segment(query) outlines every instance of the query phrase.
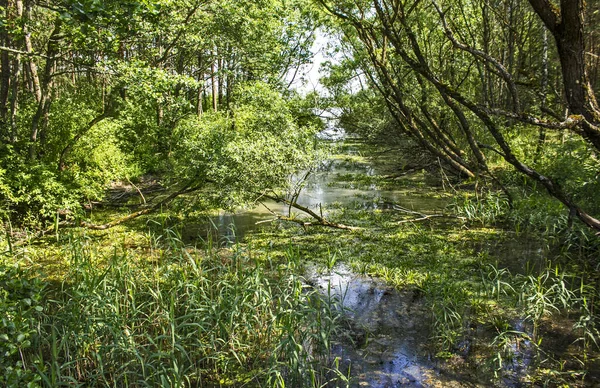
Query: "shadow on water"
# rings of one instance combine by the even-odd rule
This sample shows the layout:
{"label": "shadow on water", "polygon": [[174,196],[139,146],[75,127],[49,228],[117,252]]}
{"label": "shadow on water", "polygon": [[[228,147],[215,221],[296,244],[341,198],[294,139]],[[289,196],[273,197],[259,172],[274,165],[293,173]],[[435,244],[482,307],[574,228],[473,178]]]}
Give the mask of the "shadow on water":
{"label": "shadow on water", "polygon": [[204,222],[189,222],[183,227],[182,234],[182,240],[187,243],[199,240],[211,240],[220,244],[218,245],[231,245],[242,240],[247,233],[255,231],[259,228],[259,223],[273,218],[271,214],[255,211],[248,211],[250,212],[230,213],[223,212],[220,214],[209,218]]}

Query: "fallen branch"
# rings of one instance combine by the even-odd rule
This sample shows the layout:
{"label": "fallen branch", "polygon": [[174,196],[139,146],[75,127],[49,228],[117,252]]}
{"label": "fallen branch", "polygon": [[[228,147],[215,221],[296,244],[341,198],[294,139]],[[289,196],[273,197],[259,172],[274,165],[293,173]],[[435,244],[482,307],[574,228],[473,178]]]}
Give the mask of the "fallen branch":
{"label": "fallen branch", "polygon": [[413,219],[402,220],[397,222],[397,224],[411,223],[416,222],[424,221],[428,220],[432,218],[448,218],[459,219],[465,222],[466,218],[458,216],[449,215],[441,214],[432,214],[430,215],[425,215],[421,217]]}
{"label": "fallen branch", "polygon": [[395,174],[391,174],[382,176],[382,178],[388,180],[392,180],[400,178],[405,176],[419,171],[425,168],[427,166],[415,166],[417,167],[413,167],[405,169],[404,169],[400,172]]}
{"label": "fallen branch", "polygon": [[[154,184],[150,186],[138,188],[131,184],[132,189],[130,191],[128,188],[120,189],[110,189],[108,192],[108,197],[106,201],[100,201],[93,203],[100,206],[121,206],[125,205],[128,200],[132,197],[136,195],[136,192],[141,195],[145,198],[151,194],[162,192],[166,190],[166,188],[159,184]],[[145,202],[151,202],[156,196],[151,197]]]}
{"label": "fallen branch", "polygon": [[346,230],[360,230],[361,228],[328,221],[323,216],[318,214],[306,207],[298,204],[294,201],[291,201],[281,197],[265,194],[261,194],[261,197],[267,198],[277,202],[282,203],[301,211],[311,216],[315,221],[308,221],[278,214],[270,209],[265,205],[263,204],[268,211],[276,217],[276,220],[280,220],[294,222],[306,228],[310,226],[322,226]]}
{"label": "fallen branch", "polygon": [[58,223],[47,229],[40,231],[29,238],[13,244],[13,246],[20,246],[42,237],[56,231],[57,228],[72,228],[81,227],[93,230],[104,230],[109,229],[141,216],[152,212],[165,205],[180,195],[192,192],[200,189],[200,186],[192,187],[190,181],[179,190],[172,193],[167,197],[151,206],[145,208],[121,218],[112,221],[104,224],[96,224],[85,221],[63,221]]}
{"label": "fallen branch", "polygon": [[145,198],[141,190],[135,184],[134,185],[128,177],[127,179],[128,183],[132,185],[137,191],[140,195],[143,201],[144,205],[147,203]]}
{"label": "fallen branch", "polygon": [[[278,214],[277,214],[275,220],[279,220],[292,222],[296,223],[300,225],[306,229],[311,226],[323,226],[330,227],[338,229],[351,230],[357,230],[361,228],[359,228],[331,222],[327,221],[318,221],[314,222],[303,220],[298,218],[290,217]],[[269,220],[272,222],[273,220]]]}
{"label": "fallen branch", "polygon": [[425,214],[399,206],[400,205],[393,204],[392,207],[395,210],[410,214],[418,215],[423,217],[426,216]]}
{"label": "fallen branch", "polygon": [[402,207],[398,205],[393,205],[393,209],[406,213],[415,215],[419,216],[418,218],[403,220],[397,222],[397,224],[401,224],[408,223],[424,221],[434,218],[446,218],[459,219],[466,222],[466,218],[461,216],[442,214],[427,214],[415,211]]}
{"label": "fallen branch", "polygon": [[201,187],[197,187],[190,189],[191,183],[190,182],[177,191],[172,193],[164,199],[158,202],[151,206],[116,220],[103,224],[99,225],[91,223],[84,221],[77,223],[73,223],[72,227],[83,227],[94,230],[105,230],[124,223],[128,221],[136,218],[143,215],[150,213],[166,204],[175,198],[182,194],[191,192],[199,189]]}

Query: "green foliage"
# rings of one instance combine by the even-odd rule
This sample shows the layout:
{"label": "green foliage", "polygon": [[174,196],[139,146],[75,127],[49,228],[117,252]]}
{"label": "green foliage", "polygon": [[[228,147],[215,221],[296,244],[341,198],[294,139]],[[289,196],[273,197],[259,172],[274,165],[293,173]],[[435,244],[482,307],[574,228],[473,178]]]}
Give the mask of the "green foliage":
{"label": "green foliage", "polygon": [[324,129],[324,123],[320,117],[315,114],[315,110],[321,109],[326,103],[323,98],[316,93],[311,92],[304,96],[299,95],[298,93],[292,92],[288,98],[288,107],[297,126],[302,127],[310,126],[311,127],[320,129]]}
{"label": "green foliage", "polygon": [[341,110],[339,125],[349,133],[353,133],[370,140],[383,140],[387,143],[398,139],[400,132],[389,113],[385,104],[385,100],[371,89],[361,89],[357,91],[353,91],[348,79],[356,79],[355,73],[359,72],[358,65],[355,61],[347,60],[338,65],[329,64],[327,68],[328,74],[321,81],[332,95],[329,104]]}
{"label": "green foliage", "polygon": [[[247,199],[247,193],[235,193],[267,188],[272,181],[275,189],[283,185],[283,176],[293,170],[288,164],[298,162],[298,169],[306,166],[300,153],[309,148],[311,129],[316,121],[297,100],[289,106],[274,89],[283,90],[286,74],[309,60],[316,15],[313,7],[305,0],[262,2],[221,0],[213,2],[185,0],[125,0],[108,3],[95,0],[74,1],[68,0],[45,4],[27,3],[20,12],[13,3],[2,9],[2,30],[10,50],[33,50],[37,55],[18,57],[10,53],[8,68],[3,65],[2,91],[9,91],[0,103],[0,198],[2,215],[10,215],[17,225],[27,218],[42,224],[59,209],[77,210],[77,203],[87,199],[99,199],[108,182],[150,173],[175,181],[173,165],[182,166],[184,162],[175,160],[174,155],[180,156],[187,128],[210,127],[215,131],[229,131],[228,124],[218,128],[209,122],[217,119],[207,114],[196,124],[191,117],[200,115],[213,97],[223,118],[238,126],[240,133],[223,145],[223,149],[204,149],[205,153],[227,155],[223,165],[200,166],[213,169],[206,175],[219,178],[220,190],[230,196],[223,203]],[[273,87],[245,87],[241,84],[249,80],[267,83]],[[199,176],[197,171],[180,177]],[[24,48],[26,36],[32,47]],[[255,171],[253,175],[240,170]],[[264,130],[262,138],[256,134]]]}
{"label": "green foliage", "polygon": [[219,51],[237,52],[240,66],[248,70],[249,80],[260,80],[276,85],[283,84],[286,73],[296,67],[310,62],[314,28],[316,24],[314,11],[310,2],[305,0],[275,1],[222,0],[210,3],[207,10],[208,24],[206,28],[213,37],[212,42]]}
{"label": "green foliage", "polygon": [[69,178],[78,181],[83,190],[89,189],[89,192],[85,191],[81,193],[87,198],[96,196],[104,190],[107,184],[116,180],[139,176],[142,171],[134,157],[124,152],[119,138],[122,128],[120,122],[113,120],[107,120],[94,127],[77,145],[70,156],[73,166],[65,173]]}
{"label": "green foliage", "polygon": [[[79,92],[58,99],[54,102],[57,108],[54,114],[45,139],[46,147],[39,160],[33,161],[17,146],[7,145],[2,147],[5,151],[0,161],[0,201],[2,208],[0,212],[12,218],[16,225],[23,224],[42,226],[44,221],[55,219],[57,211],[63,213],[81,213],[81,205],[85,201],[101,199],[107,184],[112,181],[138,175],[141,171],[131,155],[125,153],[118,138],[122,130],[120,122],[115,119],[105,119],[86,131],[89,122],[99,113],[88,107],[93,104],[97,96],[89,85],[83,85]],[[64,156],[65,171],[59,171],[58,161],[68,144],[72,145],[70,152]],[[83,133],[78,143],[70,144],[79,133]]]}
{"label": "green foliage", "polygon": [[102,253],[85,237],[69,236],[70,242],[64,251],[69,266],[63,282],[46,281],[41,278],[30,281],[26,272],[4,266],[0,267],[0,313],[1,383],[13,386],[40,383],[50,386],[73,384],[90,386],[107,385],[184,386],[203,384],[265,384],[268,380],[277,385],[311,386],[320,384],[327,371],[330,342],[338,319],[333,305],[315,292],[307,292],[296,274],[299,257],[291,250],[286,264],[256,260],[257,255],[240,246],[224,251],[208,248],[204,250],[185,247],[176,232],[166,229],[162,235],[148,236],[157,255],[152,262],[134,260],[133,251],[123,250]]}
{"label": "green foliage", "polygon": [[0,384],[4,386],[34,386],[42,380],[30,367],[29,362],[24,356],[25,353],[36,351],[35,347],[38,345],[39,335],[37,325],[43,317],[45,285],[41,280],[33,277],[14,266],[8,266],[2,262],[0,266],[0,368]]}
{"label": "green foliage", "polygon": [[288,178],[293,172],[307,168],[314,162],[315,153],[314,126],[297,126],[287,104],[280,94],[264,83],[253,83],[240,87],[236,92],[236,98],[231,112],[206,114],[200,119],[190,118],[180,123],[174,133],[176,147],[173,151],[172,161],[176,178],[192,179],[201,184],[211,184],[217,190],[221,206],[230,206],[255,196],[264,190],[282,188],[288,186]]}
{"label": "green foliage", "polygon": [[[564,112],[566,107],[560,93],[548,93],[548,85],[561,83],[558,57],[565,55],[548,41],[548,32],[536,12],[524,2],[506,2],[485,3],[444,0],[429,6],[419,2],[412,5],[398,3],[391,7],[375,2],[321,1],[332,17],[332,25],[341,37],[335,50],[344,51],[343,59],[329,66],[329,75],[324,82],[338,107],[345,110],[341,123],[348,129],[367,136],[384,135],[386,143],[400,134],[406,134],[457,175],[479,176],[497,182],[490,174],[498,164],[514,168],[523,177],[536,182],[539,190],[544,190],[571,209],[579,206],[580,220],[591,226],[595,221],[585,221],[587,216],[597,218],[599,213],[598,147],[585,132],[586,124],[560,132],[544,128],[542,122],[560,121],[560,115],[548,112]],[[493,213],[485,214],[477,202],[463,205],[468,217],[484,223],[495,222]],[[575,84],[587,84],[586,75]],[[569,110],[586,110],[569,106]],[[387,117],[380,112],[388,110]]]}
{"label": "green foliage", "polygon": [[[10,217],[14,217],[21,222],[25,222],[31,225],[36,225],[41,219],[53,219],[59,209],[75,211],[79,211],[83,193],[77,189],[84,189],[76,182],[64,181],[54,168],[44,165],[28,165],[20,158],[13,154],[2,160],[6,172],[0,176],[0,185],[3,189],[0,193],[0,203],[3,203],[3,212]],[[95,196],[100,195],[96,191]]]}
{"label": "green foliage", "polygon": [[64,26],[63,28],[73,44],[83,52],[90,53],[100,48],[106,53],[114,55],[118,52],[120,44],[133,34],[143,34],[148,28],[155,27],[163,1],[146,1],[130,0],[114,1],[109,3],[96,0],[89,0],[79,1],[68,0],[59,3],[59,16]]}
{"label": "green foliage", "polygon": [[489,192],[482,195],[476,195],[474,196],[469,193],[465,193],[456,196],[450,207],[455,213],[466,218],[467,220],[481,224],[483,226],[492,226],[497,225],[506,219],[507,214],[509,210],[509,201],[503,193],[493,192]]}

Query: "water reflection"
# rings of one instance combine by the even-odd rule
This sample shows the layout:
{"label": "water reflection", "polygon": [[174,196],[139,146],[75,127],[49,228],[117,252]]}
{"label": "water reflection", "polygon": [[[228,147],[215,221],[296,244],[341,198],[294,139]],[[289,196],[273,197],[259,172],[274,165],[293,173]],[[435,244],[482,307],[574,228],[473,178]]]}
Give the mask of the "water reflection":
{"label": "water reflection", "polygon": [[351,385],[357,387],[390,387],[405,386],[416,387],[431,386],[442,382],[423,348],[430,336],[427,311],[424,307],[422,299],[413,291],[399,291],[387,285],[382,281],[352,273],[347,266],[341,264],[330,271],[324,272],[311,268],[307,276],[308,281],[324,293],[340,300],[351,326],[346,340],[342,339],[333,346],[333,357],[340,357],[342,370],[351,370]]}
{"label": "water reflection", "polygon": [[[299,174],[291,179],[292,185],[302,184],[302,189],[297,200],[299,204],[327,215],[327,211],[334,205],[347,207],[359,210],[391,209],[394,204],[416,211],[429,211],[442,210],[446,205],[448,200],[431,197],[425,197],[413,189],[397,190],[381,190],[374,183],[364,187],[346,187],[338,181],[340,176],[350,175],[374,175],[378,173],[375,167],[366,162],[358,163],[345,163],[339,160],[326,160],[321,163],[317,169],[310,174],[305,182],[301,182],[307,173]],[[258,224],[275,219],[273,212],[288,216],[290,211],[289,206],[271,201],[267,201],[249,209],[241,209],[234,213],[222,213],[214,217],[205,225],[187,225],[188,231],[183,232],[192,238],[195,232],[203,238],[211,234],[220,238],[232,241],[244,239],[245,234],[256,229]],[[353,148],[347,147],[346,152]],[[306,215],[298,214],[300,218]]]}

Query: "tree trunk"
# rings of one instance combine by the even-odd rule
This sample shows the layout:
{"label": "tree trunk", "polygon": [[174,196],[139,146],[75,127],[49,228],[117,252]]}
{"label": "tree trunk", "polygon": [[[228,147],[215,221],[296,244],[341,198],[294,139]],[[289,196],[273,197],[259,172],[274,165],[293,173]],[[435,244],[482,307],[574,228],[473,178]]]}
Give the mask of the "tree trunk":
{"label": "tree trunk", "polygon": [[[543,27],[543,38],[542,61],[542,70],[541,91],[542,97],[541,104],[541,108],[542,114],[547,108],[547,101],[548,79],[549,74],[548,69],[548,33],[547,29]],[[538,131],[538,142],[536,146],[536,150],[534,156],[534,162],[537,162],[542,153],[543,147],[546,140],[546,128],[540,127]]]}
{"label": "tree trunk", "polygon": [[50,107],[53,84],[53,75],[55,71],[56,64],[56,60],[59,50],[58,43],[60,39],[61,29],[62,24],[61,20],[58,16],[55,20],[55,24],[47,45],[47,56],[44,74],[44,82],[42,90],[41,100],[38,102],[38,106],[32,120],[31,127],[29,155],[30,160],[35,160],[37,157],[37,149],[38,135],[40,128],[40,121],[48,115]]}
{"label": "tree trunk", "polygon": [[581,3],[577,9],[573,9],[572,5],[580,2],[580,0],[571,2],[567,8],[563,10],[562,22],[559,27],[555,36],[561,64],[566,97],[573,114],[583,115],[589,122],[598,122],[598,106],[588,80],[585,65],[585,46],[583,32],[583,6]]}
{"label": "tree trunk", "polygon": [[[506,66],[509,74],[514,74],[515,50],[515,31],[517,27],[515,20],[515,4],[514,0],[510,0],[507,2],[508,6],[508,18],[507,39],[507,43]],[[511,91],[507,92],[503,102],[504,102],[506,109],[510,110],[511,106],[514,102],[511,98],[510,92]],[[514,109],[516,111],[519,109],[515,106]]]}
{"label": "tree trunk", "polygon": [[[3,49],[0,53],[0,142],[4,141],[10,136],[6,126],[7,122],[8,106],[8,99],[10,88],[10,80],[11,74],[9,53]],[[4,26],[0,26],[0,45],[7,47],[10,47],[10,41],[7,30]],[[8,4],[8,0],[0,0],[0,9],[3,9],[7,19],[8,19],[8,12],[7,8]]]}
{"label": "tree trunk", "polygon": [[[483,35],[483,49],[486,55],[490,55],[490,40],[491,42],[490,33],[489,10],[489,6],[487,1],[483,1],[482,9]],[[489,66],[487,62],[483,64],[483,76],[482,85],[483,101],[484,105],[489,106],[494,106],[491,102],[491,78]]]}
{"label": "tree trunk", "polygon": [[218,70],[218,102],[219,106],[223,106],[224,75],[224,66],[225,62],[223,58],[219,58],[217,62]]}
{"label": "tree trunk", "polygon": [[199,120],[202,117],[203,113],[203,106],[204,90],[204,86],[202,80],[199,87],[198,86],[197,95],[197,102],[196,113]]}
{"label": "tree trunk", "polygon": [[[18,139],[17,114],[18,110],[18,100],[21,71],[21,53],[15,53],[13,63],[11,86],[10,109],[10,142],[16,143]],[[23,16],[23,4],[21,0],[16,0],[15,3],[16,18],[21,19]]]}
{"label": "tree trunk", "polygon": [[164,117],[164,108],[159,98],[156,102],[157,103],[156,108],[156,121],[157,127],[158,127],[162,126]]}
{"label": "tree trunk", "polygon": [[[28,68],[30,73],[30,77],[33,88],[34,95],[37,103],[39,104],[42,99],[42,93],[38,71],[36,63],[34,61],[33,56],[30,55],[27,59]],[[23,27],[23,32],[26,51],[28,53],[33,53],[33,46],[31,40],[31,33],[29,32],[28,23],[31,18],[31,11],[32,2],[29,0],[26,1],[25,19]]]}
{"label": "tree trunk", "polygon": [[562,70],[564,91],[568,106],[572,115],[580,116],[584,119],[581,126],[581,133],[596,149],[600,151],[600,110],[586,72],[584,28],[584,0],[560,0],[560,11],[548,0],[529,0],[530,4],[552,34],[555,39]]}
{"label": "tree trunk", "polygon": [[217,112],[218,107],[218,103],[217,99],[218,91],[216,76],[215,59],[213,53],[213,57],[211,60],[211,76],[212,94],[212,98],[213,112]]}
{"label": "tree trunk", "polygon": [[197,94],[197,100],[196,113],[198,118],[201,118],[203,111],[204,87],[205,87],[204,82],[204,66],[203,57],[201,53],[199,53],[197,59],[198,72],[197,79],[199,83]]}
{"label": "tree trunk", "polygon": [[18,139],[17,115],[18,109],[18,104],[19,84],[21,68],[20,54],[15,54],[13,61],[12,78],[11,82],[10,109],[10,143],[16,143]]}
{"label": "tree trunk", "polygon": [[230,109],[230,101],[233,89],[234,80],[234,76],[233,72],[234,66],[235,61],[233,53],[230,53],[230,59],[228,65],[228,70],[226,80],[226,95],[225,99],[226,109]]}

